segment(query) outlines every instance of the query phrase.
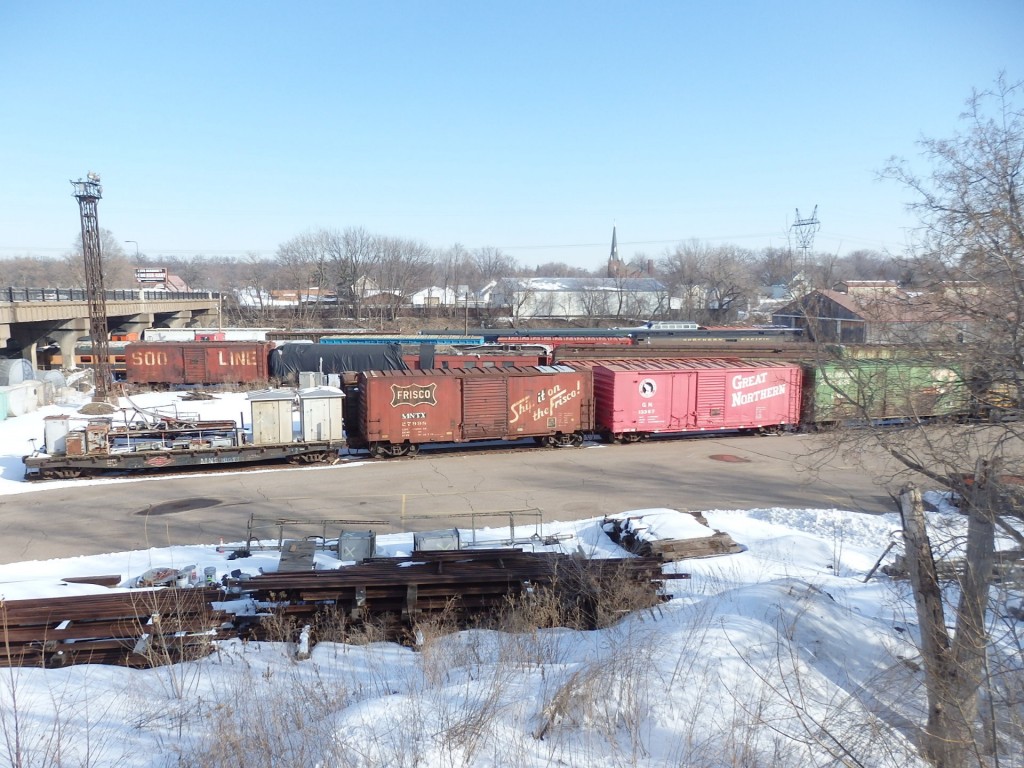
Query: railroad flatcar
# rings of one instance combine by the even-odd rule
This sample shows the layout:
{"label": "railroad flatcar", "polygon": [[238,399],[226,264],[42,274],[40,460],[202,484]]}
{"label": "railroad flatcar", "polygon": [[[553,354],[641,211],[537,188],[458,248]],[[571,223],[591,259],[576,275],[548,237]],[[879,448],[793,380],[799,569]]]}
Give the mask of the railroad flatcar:
{"label": "railroad flatcar", "polygon": [[679,434],[715,431],[761,431],[797,427],[800,418],[803,371],[799,365],[778,361],[745,361],[734,359],[689,359],[650,361],[629,360],[578,365],[592,369],[597,407],[595,417],[597,431],[606,441],[633,442],[658,434]]}
{"label": "railroad flatcar", "polygon": [[192,385],[235,383],[263,383],[269,380],[268,357],[275,344],[263,341],[251,342],[208,341],[204,342],[135,342],[127,344],[125,356],[126,381],[137,384]]}
{"label": "railroad flatcar", "polygon": [[513,440],[529,438],[546,445],[580,445],[594,426],[594,405],[592,377],[589,371],[556,366],[550,367],[407,371],[367,371],[358,376],[358,414],[347,422],[349,447],[368,449],[373,456],[385,457],[415,454],[422,443],[457,443],[487,440]]}

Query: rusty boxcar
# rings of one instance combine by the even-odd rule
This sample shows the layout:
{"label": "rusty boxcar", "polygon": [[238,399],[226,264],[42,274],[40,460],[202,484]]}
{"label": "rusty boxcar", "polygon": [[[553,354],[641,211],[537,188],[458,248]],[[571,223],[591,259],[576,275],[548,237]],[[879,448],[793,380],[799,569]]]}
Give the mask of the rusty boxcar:
{"label": "rusty boxcar", "polygon": [[798,425],[801,410],[802,370],[799,365],[772,360],[748,361],[733,359],[688,359],[684,360],[626,360],[585,367],[592,368],[597,409],[595,416],[597,430],[605,440],[634,442],[654,434],[765,429]]}
{"label": "rusty boxcar", "polygon": [[177,385],[184,384],[209,384],[265,382],[268,378],[268,356],[274,344],[270,342],[249,342],[207,341],[203,342],[132,342],[127,345],[125,355],[126,379],[129,383]]}
{"label": "rusty boxcar", "polygon": [[543,367],[431,370],[425,371],[374,371],[360,373],[358,380],[358,414],[354,424],[348,424],[348,439],[350,447],[365,448],[378,457],[415,454],[421,444],[533,438],[538,443],[550,445],[580,445],[594,425],[593,380],[589,371],[557,366]]}

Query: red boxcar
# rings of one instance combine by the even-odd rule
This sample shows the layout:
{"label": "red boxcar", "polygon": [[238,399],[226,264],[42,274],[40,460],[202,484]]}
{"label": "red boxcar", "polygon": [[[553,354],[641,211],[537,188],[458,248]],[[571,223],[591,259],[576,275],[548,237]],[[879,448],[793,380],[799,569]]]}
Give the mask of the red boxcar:
{"label": "red boxcar", "polygon": [[367,448],[375,456],[396,456],[415,453],[421,443],[462,442],[484,440],[509,440],[532,437],[539,443],[553,445],[579,445],[594,426],[593,385],[591,373],[562,367],[540,368],[534,367],[415,371],[374,371],[359,373],[358,410],[357,423],[349,426],[349,446]]}
{"label": "red boxcar", "polygon": [[211,341],[207,342],[134,342],[127,345],[125,356],[127,382],[145,384],[208,384],[261,382],[268,380],[268,356],[274,344],[270,342],[236,342]]}
{"label": "red boxcar", "polygon": [[733,359],[689,359],[650,361],[618,361],[608,364],[579,366],[593,370],[595,398],[597,402],[596,427],[605,439],[632,442],[653,434],[762,429],[796,425],[799,421],[803,372],[799,365],[777,361],[744,361]]}

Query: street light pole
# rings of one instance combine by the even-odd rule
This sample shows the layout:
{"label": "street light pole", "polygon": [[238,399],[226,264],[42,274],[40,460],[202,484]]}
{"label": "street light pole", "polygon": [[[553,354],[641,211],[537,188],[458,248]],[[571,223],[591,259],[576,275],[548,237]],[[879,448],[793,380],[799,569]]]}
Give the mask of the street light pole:
{"label": "street light pole", "polygon": [[130,243],[135,245],[135,254],[136,262],[137,264],[140,256],[138,242],[133,240],[126,240],[125,243]]}

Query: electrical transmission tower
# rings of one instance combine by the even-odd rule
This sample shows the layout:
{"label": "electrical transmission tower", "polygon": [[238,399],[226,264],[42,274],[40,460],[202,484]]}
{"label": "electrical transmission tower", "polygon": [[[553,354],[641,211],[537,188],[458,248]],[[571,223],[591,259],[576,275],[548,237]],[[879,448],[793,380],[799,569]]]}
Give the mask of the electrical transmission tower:
{"label": "electrical transmission tower", "polygon": [[80,208],[82,244],[89,311],[91,349],[95,381],[94,402],[109,402],[111,394],[111,376],[109,356],[108,331],[100,240],[97,212],[97,202],[102,196],[99,175],[89,171],[86,181],[71,181],[74,188],[73,196],[77,198]]}
{"label": "electrical transmission tower", "polygon": [[801,218],[799,209],[796,209],[796,218],[791,227],[795,234],[799,250],[802,252],[802,268],[807,269],[809,254],[813,246],[815,234],[820,230],[820,222],[817,218],[817,206],[816,204],[810,218]]}

